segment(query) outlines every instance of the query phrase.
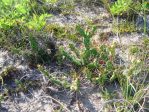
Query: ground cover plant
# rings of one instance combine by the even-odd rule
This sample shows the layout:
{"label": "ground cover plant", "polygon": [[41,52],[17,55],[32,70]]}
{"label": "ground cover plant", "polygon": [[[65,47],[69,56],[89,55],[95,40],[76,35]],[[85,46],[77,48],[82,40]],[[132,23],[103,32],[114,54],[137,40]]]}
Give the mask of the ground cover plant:
{"label": "ground cover plant", "polygon": [[[39,101],[45,101],[40,108],[45,108],[39,112],[56,112],[54,111],[62,112],[72,111],[85,112],[89,111],[94,112],[149,112],[149,36],[149,20],[149,2],[146,0],[83,0],[84,1],[78,0],[1,0],[0,5],[0,87],[0,111],[5,112],[3,108],[8,109],[4,105],[10,100],[22,97],[22,93],[27,96],[29,94],[33,96],[28,99],[35,99],[35,105],[41,105],[36,103]],[[25,111],[22,106],[20,112],[37,112],[33,107],[27,107]],[[15,112],[19,110],[14,110],[10,105],[8,111]],[[43,91],[42,95],[40,100],[36,95]],[[12,60],[8,59],[6,63],[8,55],[12,55]],[[4,51],[7,51],[6,56],[3,56]],[[46,108],[45,106],[46,102],[50,102]],[[95,102],[101,104],[92,106]],[[84,7],[81,13],[80,7]],[[140,19],[144,20],[139,24]],[[11,105],[15,105],[12,101]]]}

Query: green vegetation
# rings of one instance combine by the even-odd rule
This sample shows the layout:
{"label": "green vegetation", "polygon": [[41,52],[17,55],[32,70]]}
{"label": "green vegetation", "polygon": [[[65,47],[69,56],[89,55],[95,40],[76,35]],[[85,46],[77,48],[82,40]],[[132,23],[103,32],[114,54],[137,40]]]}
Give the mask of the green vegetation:
{"label": "green vegetation", "polygon": [[52,33],[58,40],[65,39],[63,38],[68,39],[69,39],[73,41],[79,41],[79,37],[78,39],[75,29],[75,26],[74,25],[70,26],[66,25],[67,26],[61,26],[58,24],[54,23],[52,24],[46,25],[44,29],[46,33],[47,32]]}
{"label": "green vegetation", "polygon": [[[18,55],[24,57],[29,67],[40,71],[47,80],[53,85],[59,88],[66,89],[75,93],[79,93],[81,90],[82,79],[89,81],[92,84],[101,87],[102,91],[99,92],[107,103],[103,106],[103,112],[109,112],[112,108],[116,112],[137,112],[144,111],[147,107],[145,105],[149,86],[148,82],[149,68],[149,42],[147,24],[147,18],[149,7],[149,3],[145,0],[138,0],[134,3],[135,0],[118,0],[114,2],[110,2],[110,0],[103,0],[93,1],[89,0],[85,1],[75,0],[40,0],[1,0],[0,5],[0,47],[4,48],[15,55]],[[58,11],[59,15],[67,16],[70,14],[75,15],[73,12],[77,3],[82,4],[81,7],[91,4],[97,5],[99,7],[104,6],[109,14],[113,19],[112,29],[111,34],[117,34],[120,40],[120,43],[112,42],[108,41],[109,35],[104,32],[100,31],[100,35],[97,33],[98,25],[86,17],[87,23],[85,24],[78,23],[80,24],[71,25],[67,24],[61,25],[58,23],[49,23],[45,20],[55,16],[53,12]],[[28,80],[24,81],[17,79],[19,71],[15,66],[8,66],[0,72],[0,80],[1,86],[6,89],[0,93],[0,102],[3,101],[9,92],[13,93],[21,91],[27,92],[29,87],[37,85],[37,82]],[[138,34],[137,26],[135,25],[137,16],[142,16],[144,21],[143,32],[145,35],[141,38],[139,42],[133,45],[124,46],[122,43],[121,34],[129,33],[130,34],[134,32]],[[54,63],[58,67],[72,67],[60,76],[50,73],[46,66],[53,68],[50,66]],[[118,58],[116,50],[121,50],[118,52],[128,52],[128,62],[122,63],[117,63]],[[17,86],[14,90],[6,87],[7,81],[14,81]],[[108,90],[108,86],[113,84],[118,85],[120,89],[119,92]],[[94,37],[98,35],[100,41],[94,41]],[[65,109],[63,104],[59,103],[61,107],[60,111]],[[58,42],[63,42],[64,40],[66,45],[55,43]]]}
{"label": "green vegetation", "polygon": [[125,21],[121,21],[117,24],[118,23],[114,21],[112,26],[113,28],[113,32],[118,33],[122,33],[135,32],[137,29],[134,22]]}
{"label": "green vegetation", "polygon": [[[105,83],[108,79],[108,78],[113,71],[114,69],[113,63],[115,52],[115,46],[110,46],[102,45],[98,47],[93,47],[93,44],[91,42],[92,35],[93,35],[95,31],[95,27],[91,32],[87,32],[83,30],[83,29],[78,26],[77,28],[81,36],[83,36],[83,49],[77,49],[74,44],[69,44],[70,50],[73,52],[74,56],[67,52],[63,49],[62,50],[62,54],[64,55],[64,59],[65,58],[72,62],[73,64],[81,69],[86,69],[82,71],[88,71],[85,73],[88,79],[96,82],[100,84],[105,84]],[[97,70],[100,72],[98,73],[94,73],[95,70]],[[80,73],[80,70],[79,71]]]}
{"label": "green vegetation", "polygon": [[130,8],[130,4],[131,5],[133,1],[131,0],[119,0],[113,4],[111,8],[111,13],[117,15],[127,12]]}
{"label": "green vegetation", "polygon": [[149,5],[147,1],[145,0],[140,1],[138,0],[139,1],[129,0],[118,0],[113,4],[112,4],[110,8],[110,12],[113,16],[114,15],[120,16],[125,14],[126,15],[128,16],[125,16],[129,18],[129,16],[135,15],[135,14],[143,16],[144,24],[144,29],[143,27],[144,31],[145,35],[147,31],[146,20],[146,15],[148,12],[148,7],[149,9],[148,5]]}

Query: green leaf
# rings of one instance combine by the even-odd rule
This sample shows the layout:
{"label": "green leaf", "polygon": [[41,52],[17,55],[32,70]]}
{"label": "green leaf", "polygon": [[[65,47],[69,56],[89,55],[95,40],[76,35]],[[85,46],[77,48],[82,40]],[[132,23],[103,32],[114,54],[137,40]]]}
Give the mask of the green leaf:
{"label": "green leaf", "polygon": [[91,42],[90,41],[90,37],[91,39],[90,35],[87,34],[87,32],[84,32],[86,31],[79,26],[77,26],[77,29],[80,35],[83,36],[83,42],[85,46],[86,49],[89,49],[90,47]]}
{"label": "green leaf", "polygon": [[57,3],[58,0],[46,0],[46,2],[53,4]]}
{"label": "green leaf", "polygon": [[113,65],[111,61],[107,61],[106,64],[107,71],[108,70],[113,70]]}
{"label": "green leaf", "polygon": [[80,27],[82,26],[77,26],[76,28],[80,35],[84,37],[88,36],[87,35],[85,31],[83,31],[85,30]]}
{"label": "green leaf", "polygon": [[127,85],[126,83],[126,85],[123,89],[124,94],[125,98],[129,98],[135,95],[136,91],[135,87],[130,83],[130,84]]}
{"label": "green leaf", "polygon": [[91,49],[90,50],[90,54],[95,57],[95,56],[99,56],[99,55],[98,51],[94,48],[93,48]]}
{"label": "green leaf", "polygon": [[79,50],[73,45],[75,44],[69,44],[70,50],[71,48],[72,52],[73,50],[77,57],[81,56],[80,55]]}
{"label": "green leaf", "polygon": [[38,52],[38,43],[35,38],[36,37],[30,36],[29,41],[30,41],[30,45],[33,51],[34,52]]}
{"label": "green leaf", "polygon": [[11,5],[13,1],[11,0],[3,0],[1,1],[5,4],[3,5]]}
{"label": "green leaf", "polygon": [[69,60],[73,63],[78,66],[81,66],[82,64],[80,60],[78,60],[73,56],[72,56],[66,52],[65,53],[64,49],[62,49],[63,55]]}
{"label": "green leaf", "polygon": [[40,72],[44,74],[43,75],[50,79],[52,78],[49,74],[49,72],[42,66],[39,65],[37,66]]}
{"label": "green leaf", "polygon": [[43,14],[39,16],[34,14],[31,20],[27,23],[26,24],[26,25],[29,29],[36,30],[40,31],[45,25],[46,23],[45,19],[48,17],[51,17],[53,15]]}
{"label": "green leaf", "polygon": [[94,69],[98,67],[98,64],[96,62],[92,62],[90,63],[86,66],[90,69]]}
{"label": "green leaf", "polygon": [[82,57],[83,61],[83,65],[85,65],[89,63],[89,59],[91,55],[90,50],[85,50],[83,53]]}
{"label": "green leaf", "polygon": [[142,4],[144,9],[149,9],[149,2],[145,2]]}
{"label": "green leaf", "polygon": [[26,6],[25,8],[22,4],[17,4],[16,7],[17,12],[21,14],[26,14],[27,12],[26,8],[25,10]]}

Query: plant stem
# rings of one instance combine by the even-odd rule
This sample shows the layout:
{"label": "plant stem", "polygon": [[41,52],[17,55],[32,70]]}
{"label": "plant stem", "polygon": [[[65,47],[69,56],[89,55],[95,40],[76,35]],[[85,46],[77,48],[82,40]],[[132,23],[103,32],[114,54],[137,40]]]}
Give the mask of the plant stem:
{"label": "plant stem", "polygon": [[[145,35],[147,30],[146,21],[146,10],[144,6],[143,10],[144,16],[144,33]],[[145,2],[145,0],[141,0],[143,1],[144,4]]]}

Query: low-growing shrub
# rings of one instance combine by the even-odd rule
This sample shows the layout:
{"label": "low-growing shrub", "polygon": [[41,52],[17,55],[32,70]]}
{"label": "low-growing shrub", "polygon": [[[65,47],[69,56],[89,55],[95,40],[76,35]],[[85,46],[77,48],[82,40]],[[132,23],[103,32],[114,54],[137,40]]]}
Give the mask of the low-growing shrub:
{"label": "low-growing shrub", "polygon": [[[95,27],[91,32],[86,32],[85,30],[80,27],[77,27],[77,29],[79,32],[82,37],[83,35],[83,48],[81,49],[76,48],[74,44],[69,44],[69,47],[73,53],[73,54],[66,52],[63,48],[61,49],[62,53],[66,60],[68,60],[77,67],[82,67],[86,68],[89,72],[91,76],[89,76],[90,78],[90,80],[94,80],[96,82],[100,82],[98,83],[104,84],[108,79],[108,78],[113,71],[114,69],[113,61],[115,53],[114,49],[115,49],[113,45],[113,47],[105,45],[100,45],[100,47],[98,48],[93,47],[91,40],[92,37],[95,31]],[[98,70],[98,74],[93,72],[97,69]]]}

